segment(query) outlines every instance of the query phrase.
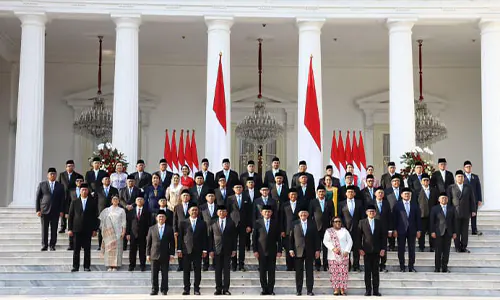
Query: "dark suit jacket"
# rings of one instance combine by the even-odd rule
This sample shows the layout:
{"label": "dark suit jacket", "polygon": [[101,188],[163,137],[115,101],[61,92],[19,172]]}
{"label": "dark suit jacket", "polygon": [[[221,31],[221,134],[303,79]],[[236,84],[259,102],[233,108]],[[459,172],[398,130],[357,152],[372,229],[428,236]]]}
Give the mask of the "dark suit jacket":
{"label": "dark suit jacket", "polygon": [[448,192],[447,192],[449,200],[449,205],[455,206],[457,213],[457,218],[470,218],[472,212],[476,212],[477,210],[476,206],[476,202],[474,198],[474,193],[471,186],[464,183],[462,193],[457,184],[453,184],[448,187]]}
{"label": "dark suit jacket", "polygon": [[146,239],[149,229],[152,224],[151,214],[148,210],[146,206],[143,206],[139,220],[137,217],[137,207],[133,210],[127,212],[127,221],[126,234],[131,236],[131,238],[142,239]]}
{"label": "dark suit jacket", "polygon": [[277,252],[281,252],[282,247],[280,225],[277,219],[270,219],[269,224],[269,232],[266,232],[265,221],[263,218],[255,222],[255,226],[252,234],[253,246],[253,252],[258,252],[260,256],[276,256]]}
{"label": "dark suit jacket", "polygon": [[384,192],[385,197],[389,202],[391,206],[391,209],[393,209],[396,204],[402,200],[401,195],[402,191],[402,187],[400,185],[399,190],[399,196],[396,198],[392,185],[388,187],[390,188],[385,189]]}
{"label": "dark suit jacket", "polygon": [[[266,171],[263,184],[269,186],[275,183],[275,177],[272,169],[267,171]],[[284,174],[284,178],[283,183],[284,184],[288,186],[289,184],[289,183],[286,171],[281,169],[277,169],[280,170],[278,171]]]}
{"label": "dark suit jacket", "polygon": [[287,201],[286,203],[281,206],[280,207],[280,219],[279,217],[281,224],[281,232],[285,232],[288,236],[292,228],[293,223],[297,220],[299,219],[298,212],[305,207],[298,201],[296,201],[296,204],[295,211],[292,212],[291,206],[291,202]]}
{"label": "dark suit jacket", "polygon": [[[254,172],[253,177],[256,189],[260,190],[261,187],[263,183],[262,179],[262,175],[256,172]],[[246,183],[248,176],[249,178],[249,173],[247,172],[245,172],[240,175],[240,180],[244,187],[245,185],[246,187]]]}
{"label": "dark suit jacket", "polygon": [[211,226],[209,242],[209,251],[213,252],[217,255],[224,255],[230,257],[232,252],[236,252],[237,248],[236,227],[233,221],[226,217],[225,220],[225,227],[222,233],[219,224],[219,218],[216,219]]}
{"label": "dark suit jacket", "polygon": [[471,179],[470,182],[468,178],[465,174],[464,176],[465,178],[465,183],[469,184],[472,187],[474,194],[476,202],[476,205],[480,200],[482,203],[482,196],[481,185],[480,180],[478,175],[472,173],[471,175]]}
{"label": "dark suit jacket", "polygon": [[[340,188],[341,185],[340,180],[339,178],[332,176],[332,186],[339,188]],[[324,177],[319,180],[319,185],[324,185],[326,186]]]}
{"label": "dark suit jacket", "polygon": [[447,210],[446,217],[445,216],[441,205],[437,205],[432,208],[430,215],[430,233],[436,233],[437,236],[442,236],[446,235],[451,238],[453,234],[456,234],[458,227],[458,219],[455,211],[451,206],[447,206]]}
{"label": "dark suit jacket", "polygon": [[253,212],[253,206],[249,198],[246,198],[242,193],[241,198],[241,207],[239,209],[236,195],[229,196],[227,200],[227,206],[230,218],[234,222],[236,227],[241,226],[244,228],[248,227],[253,228],[253,218],[252,220]]}
{"label": "dark suit jacket", "polygon": [[102,186],[102,179],[107,176],[107,172],[103,170],[100,170],[99,169],[97,179],[95,176],[94,169],[87,171],[85,177],[85,182],[89,184],[91,192],[96,190],[98,186]]}
{"label": "dark suit jacket", "polygon": [[69,209],[68,226],[68,230],[77,233],[84,233],[91,234],[92,232],[97,230],[99,225],[97,201],[89,195],[86,203],[85,212],[83,209],[81,197],[74,201],[72,201]]}
{"label": "dark suit jacket", "polygon": [[370,254],[378,253],[382,250],[386,250],[387,243],[386,239],[387,237],[387,233],[382,225],[380,220],[374,218],[375,226],[374,231],[372,235],[371,229],[368,218],[367,218],[360,221],[358,228],[359,235],[358,236],[358,242],[361,248],[365,253]]}
{"label": "dark suit jacket", "polygon": [[371,204],[375,205],[376,209],[376,214],[375,219],[381,220],[380,221],[380,223],[383,228],[386,232],[388,231],[392,231],[393,229],[393,216],[390,204],[387,199],[383,199],[382,202],[382,210],[381,212],[378,206],[378,203],[375,199]]}
{"label": "dark suit jacket", "polygon": [[[347,198],[346,196],[347,186],[343,185],[345,186],[341,186],[338,190],[338,201],[341,202],[346,200]],[[364,198],[359,187],[354,185],[354,188],[355,194],[354,198],[358,200],[364,201]]]}
{"label": "dark suit jacket", "polygon": [[258,190],[254,188],[254,195],[253,199],[251,199],[249,190],[247,189],[244,190],[243,193],[246,197],[248,197],[252,204],[257,198],[261,197],[261,195],[260,190]]}
{"label": "dark suit jacket", "polygon": [[62,184],[56,181],[54,183],[54,189],[53,194],[50,189],[50,185],[49,181],[43,181],[39,183],[36,193],[36,212],[40,211],[44,215],[48,215],[50,214],[57,215],[65,211],[66,199],[66,195],[64,187]]}
{"label": "dark suit jacket", "polygon": [[[173,228],[173,212],[167,208],[165,208],[166,218],[166,224]],[[150,211],[151,215],[151,223],[152,225],[157,224],[156,218],[160,209],[161,208],[157,208],[159,209],[153,212]]]}
{"label": "dark suit jacket", "polygon": [[194,232],[191,223],[190,218],[188,218],[181,222],[180,221],[178,240],[177,244],[178,246],[178,250],[181,250],[183,254],[191,254],[200,255],[204,251],[208,251],[208,246],[207,225],[201,218],[197,218]]}
{"label": "dark suit jacket", "polygon": [[434,206],[439,203],[438,202],[440,192],[435,188],[429,186],[429,198],[427,198],[427,197],[423,188],[423,186],[421,189],[417,190],[413,193],[412,194],[412,201],[418,204],[421,214],[421,218],[429,218],[430,212],[433,206]]}
{"label": "dark suit jacket", "polygon": [[211,226],[218,218],[217,213],[217,206],[215,202],[213,203],[214,207],[213,211],[213,215],[210,215],[210,209],[209,211],[208,201],[200,206],[199,207],[200,215],[203,220],[204,220],[207,226],[207,236],[211,235],[210,234]]}
{"label": "dark suit jacket", "polygon": [[353,242],[357,242],[356,238],[359,234],[357,233],[359,221],[365,217],[366,215],[363,205],[361,200],[355,200],[355,204],[353,216],[350,214],[347,202],[347,200],[340,203],[340,211],[339,215],[345,227],[349,232],[353,238]]}
{"label": "dark suit jacket", "polygon": [[410,214],[408,218],[405,208],[404,201],[400,201],[393,207],[394,225],[394,230],[396,230],[399,236],[415,236],[418,231],[422,231],[421,219],[421,215],[420,210],[417,204],[410,201]]}
{"label": "dark suit jacket", "polygon": [[155,212],[159,209],[159,205],[158,203],[159,199],[166,197],[165,192],[166,191],[161,184],[156,188],[156,197],[155,194],[155,187],[152,185],[146,186],[148,187],[144,188],[144,193],[145,205],[148,209],[151,212]]}
{"label": "dark suit jacket", "polygon": [[334,215],[334,207],[332,201],[327,201],[325,197],[324,202],[324,211],[321,210],[321,206],[318,198],[311,200],[309,207],[309,218],[315,221],[317,229],[320,231],[324,231],[330,227],[331,220]]}
{"label": "dark suit jacket", "polygon": [[[384,190],[392,187],[391,180],[392,178],[390,174],[388,173],[384,173],[381,178],[380,183],[380,185]],[[404,183],[403,178],[400,174],[396,172],[394,175],[400,178],[400,186],[404,187]]]}
{"label": "dark suit jacket", "polygon": [[310,258],[315,258],[315,251],[320,251],[322,242],[320,239],[319,234],[314,221],[310,220],[307,221],[307,230],[305,236],[302,228],[301,219],[295,221],[289,234],[289,249],[294,252],[295,256],[299,258],[307,257]]}
{"label": "dark suit jacket", "polygon": [[430,182],[430,186],[438,188],[439,192],[447,192],[448,187],[453,184],[454,184],[454,177],[452,173],[450,171],[446,170],[445,174],[445,178],[442,177],[441,172],[438,170],[432,174]]}
{"label": "dark suit jacket", "polygon": [[175,253],[175,241],[172,227],[166,224],[165,225],[162,238],[160,239],[158,225],[154,225],[150,227],[148,232],[147,239],[146,254],[152,260],[168,261]]}
{"label": "dark suit jacket", "polygon": [[228,188],[228,186],[226,186],[226,194],[225,199],[222,195],[220,188],[215,189],[215,193],[216,201],[217,205],[227,205],[227,198],[232,195],[234,195],[234,191],[233,190]]}
{"label": "dark suit jacket", "polygon": [[128,186],[119,190],[120,205],[124,208],[128,205],[136,206],[135,201],[140,192],[140,190],[138,187],[134,186],[132,190],[132,193],[130,194]]}
{"label": "dark suit jacket", "polygon": [[304,203],[305,204],[309,205],[309,202],[315,198],[316,196],[315,190],[314,186],[308,184],[306,187],[306,190],[305,195],[302,189],[302,186],[300,185],[297,187],[296,187],[298,195],[298,200]]}
{"label": "dark suit jacket", "polygon": [[287,185],[283,183],[281,188],[281,192],[279,196],[276,184],[272,184],[271,191],[270,189],[270,194],[272,198],[278,200],[279,204],[281,205],[289,200],[288,198],[288,194],[289,190],[288,185]]}
{"label": "dark suit jacket", "polygon": [[[315,180],[313,175],[307,172],[305,172],[305,173],[307,177],[307,189],[312,188],[312,189],[314,192],[316,188],[315,184]],[[291,187],[300,188],[301,185],[299,181],[300,175],[303,173],[297,172],[299,173],[295,173],[292,178]]]}
{"label": "dark suit jacket", "polygon": [[111,206],[111,200],[113,196],[118,195],[118,190],[115,188],[111,186],[108,187],[109,189],[108,195],[106,197],[104,186],[101,186],[96,189],[94,197],[98,198],[97,199],[98,205],[98,212],[100,213],[106,208],[110,206]]}
{"label": "dark suit jacket", "polygon": [[198,195],[198,186],[195,184],[189,191],[191,196],[191,200],[195,202],[199,205],[206,203],[206,198],[205,198],[207,193],[210,188],[205,182],[202,186],[200,195],[199,193]]}
{"label": "dark suit jacket", "polygon": [[76,200],[79,199],[79,194],[77,194],[77,189],[79,188],[74,188],[76,189],[69,190],[67,194],[68,195],[67,198],[68,199],[66,203],[65,204],[65,214],[68,214],[71,202]]}
{"label": "dark suit jacket", "polygon": [[[239,181],[239,177],[237,173],[233,170],[229,169],[229,174],[226,185],[228,188],[228,189],[232,190],[235,184]],[[218,182],[219,178],[223,177],[225,178],[223,170],[220,171],[215,174],[215,182]]]}
{"label": "dark suit jacket", "polygon": [[[254,214],[253,219],[256,220],[263,218],[261,214],[262,208],[265,205],[262,197],[256,198],[253,204],[254,210]],[[271,206],[273,211],[272,217],[271,218],[276,220],[279,216],[279,207],[277,201],[269,196],[268,197],[267,204]]]}
{"label": "dark suit jacket", "polygon": [[59,175],[57,181],[61,183],[64,187],[66,191],[72,189],[76,188],[76,179],[80,178],[83,179],[83,176],[80,174],[74,171],[73,172],[70,179],[69,178],[67,171],[66,171],[59,173]]}
{"label": "dark suit jacket", "polygon": [[[204,184],[205,184],[209,187],[214,189],[218,187],[218,185],[216,181],[215,180],[215,176],[212,172],[208,171],[205,177],[204,178]],[[199,171],[202,172],[204,171]]]}
{"label": "dark suit jacket", "polygon": [[[160,179],[160,184],[165,191],[171,184],[171,180],[172,180],[173,173],[167,170],[165,171],[166,173],[165,178],[162,182],[161,176],[161,172],[160,170],[153,173],[158,175]],[[152,178],[151,181],[149,184],[152,184]],[[151,177],[153,175],[152,173]]]}
{"label": "dark suit jacket", "polygon": [[[174,232],[179,232],[180,228],[180,224],[185,220],[189,218],[189,214],[188,212],[184,213],[184,206],[182,202],[174,207],[173,214],[173,228]],[[191,201],[189,202],[188,203],[188,208],[190,203],[195,203]]]}
{"label": "dark suit jacket", "polygon": [[374,202],[376,198],[375,193],[375,187],[372,188],[373,196],[373,197],[371,196],[370,191],[368,187],[365,187],[360,191],[364,206],[365,207],[369,204]]}
{"label": "dark suit jacket", "polygon": [[138,188],[143,189],[148,186],[152,184],[152,178],[151,174],[144,171],[142,174],[141,178],[139,180],[139,174],[138,172],[134,172],[130,174],[130,175],[134,176],[136,184],[135,184]]}
{"label": "dark suit jacket", "polygon": [[417,174],[413,174],[409,176],[407,181],[408,185],[408,186],[412,191],[414,193],[419,190],[420,190],[422,186],[421,183],[421,179],[419,179]]}

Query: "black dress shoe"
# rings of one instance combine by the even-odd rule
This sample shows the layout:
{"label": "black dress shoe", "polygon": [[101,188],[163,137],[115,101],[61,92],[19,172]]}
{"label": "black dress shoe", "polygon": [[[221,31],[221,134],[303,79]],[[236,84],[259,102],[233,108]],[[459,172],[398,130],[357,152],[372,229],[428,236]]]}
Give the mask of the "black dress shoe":
{"label": "black dress shoe", "polygon": [[443,268],[442,271],[444,273],[450,273],[449,269],[447,268]]}
{"label": "black dress shoe", "polygon": [[400,268],[400,272],[406,272],[405,268]]}
{"label": "black dress shoe", "polygon": [[329,268],[325,267],[324,266],[323,271],[328,271],[328,269]]}
{"label": "black dress shoe", "polygon": [[233,272],[237,271],[237,268],[236,267],[232,267],[231,269]]}
{"label": "black dress shoe", "polygon": [[478,233],[477,232],[473,232],[470,234],[474,235],[478,235]]}
{"label": "black dress shoe", "polygon": [[455,249],[455,252],[459,253],[462,252],[460,249]]}
{"label": "black dress shoe", "polygon": [[56,251],[55,246],[50,246],[50,251]]}
{"label": "black dress shoe", "polygon": [[65,230],[63,229],[61,229],[57,232],[60,233],[65,233]]}
{"label": "black dress shoe", "polygon": [[228,291],[224,291],[223,294],[224,295],[230,295],[232,294]]}
{"label": "black dress shoe", "polygon": [[312,292],[308,292],[307,295],[310,296],[314,296],[314,293]]}
{"label": "black dress shoe", "polygon": [[372,295],[371,291],[366,291],[364,294],[364,296],[371,296]]}
{"label": "black dress shoe", "polygon": [[101,251],[101,247],[99,247],[95,250],[97,251]]}
{"label": "black dress shoe", "polygon": [[417,272],[415,268],[413,267],[409,267],[409,272],[413,272],[416,273]]}
{"label": "black dress shoe", "polygon": [[238,270],[241,271],[245,272],[246,270],[247,269],[243,266],[239,266]]}
{"label": "black dress shoe", "polygon": [[222,292],[220,291],[216,291],[215,290],[214,295],[222,295]]}
{"label": "black dress shoe", "polygon": [[152,296],[157,295],[158,295],[158,291],[153,291],[155,290],[151,291],[150,295]]}
{"label": "black dress shoe", "polygon": [[47,246],[43,246],[41,249],[41,251],[47,251],[48,249],[48,247]]}
{"label": "black dress shoe", "polygon": [[425,250],[425,248],[419,248],[419,252],[424,252]]}
{"label": "black dress shoe", "polygon": [[183,271],[183,268],[179,267],[177,268],[177,272]]}
{"label": "black dress shoe", "polygon": [[383,273],[387,273],[389,271],[385,268],[380,268],[380,270],[379,271]]}
{"label": "black dress shoe", "polygon": [[206,272],[207,271],[210,269],[207,267],[203,267],[202,271]]}
{"label": "black dress shoe", "polygon": [[382,294],[378,292],[374,292],[373,295],[374,296],[382,296]]}
{"label": "black dress shoe", "polygon": [[434,269],[435,274],[436,273],[439,273],[440,271],[440,269]]}
{"label": "black dress shoe", "polygon": [[320,271],[321,267],[320,266],[316,266],[316,271]]}
{"label": "black dress shoe", "polygon": [[298,292],[297,291],[296,296],[301,296],[302,294],[302,292]]}
{"label": "black dress shoe", "polygon": [[73,247],[69,246],[67,249],[67,251],[73,251],[74,250]]}
{"label": "black dress shoe", "polygon": [[166,291],[162,291],[161,294],[165,296],[169,293]]}
{"label": "black dress shoe", "polygon": [[466,253],[470,253],[470,249],[469,251],[467,248],[463,248],[465,249],[462,249],[462,252]]}
{"label": "black dress shoe", "polygon": [[267,292],[263,291],[261,291],[260,295],[267,295]]}
{"label": "black dress shoe", "polygon": [[80,270],[77,268],[73,268],[72,267],[71,272],[77,272]]}
{"label": "black dress shoe", "polygon": [[194,291],[194,295],[201,295],[200,292],[201,291]]}
{"label": "black dress shoe", "polygon": [[141,266],[140,269],[141,273],[142,272],[146,271],[146,266]]}
{"label": "black dress shoe", "polygon": [[183,290],[182,295],[188,295],[191,293],[188,291],[184,291]]}
{"label": "black dress shoe", "polygon": [[434,248],[430,248],[430,252],[435,252]]}
{"label": "black dress shoe", "polygon": [[85,273],[86,272],[90,272],[91,271],[90,268],[84,268]]}
{"label": "black dress shoe", "polygon": [[269,292],[268,295],[270,295],[274,296],[276,294],[273,292]]}
{"label": "black dress shoe", "polygon": [[134,271],[135,267],[133,267],[129,266],[128,269],[129,273],[130,272]]}

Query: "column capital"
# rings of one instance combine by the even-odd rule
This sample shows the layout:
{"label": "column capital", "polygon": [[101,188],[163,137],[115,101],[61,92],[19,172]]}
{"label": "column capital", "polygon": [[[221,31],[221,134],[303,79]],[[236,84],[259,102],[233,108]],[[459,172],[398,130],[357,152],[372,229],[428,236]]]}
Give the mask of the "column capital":
{"label": "column capital", "polygon": [[500,32],[500,17],[498,18],[483,18],[479,21],[478,25],[481,30],[481,34],[491,32]]}
{"label": "column capital", "polygon": [[141,15],[137,14],[111,14],[111,17],[114,22],[115,23],[117,28],[127,28],[138,29],[141,24],[142,20],[141,19]]}
{"label": "column capital", "polygon": [[297,26],[299,29],[299,31],[321,31],[322,27],[327,19],[321,18],[297,18],[296,21]]}
{"label": "column capital", "polygon": [[47,22],[48,22],[48,18],[46,14],[42,12],[15,12],[15,14],[21,21],[23,26],[24,25],[31,25],[35,26],[44,27]]}
{"label": "column capital", "polygon": [[232,17],[209,16],[208,16],[203,17],[207,26],[209,30],[217,29],[221,30],[225,30],[229,31],[232,26],[234,23],[234,18]]}
{"label": "column capital", "polygon": [[411,31],[412,27],[413,27],[417,20],[416,18],[391,18],[387,19],[386,24],[390,32],[394,32]]}

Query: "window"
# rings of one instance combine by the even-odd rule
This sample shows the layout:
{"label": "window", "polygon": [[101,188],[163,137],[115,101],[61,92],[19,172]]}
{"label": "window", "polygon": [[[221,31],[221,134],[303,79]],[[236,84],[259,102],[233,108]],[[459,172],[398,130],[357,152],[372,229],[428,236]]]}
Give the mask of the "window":
{"label": "window", "polygon": [[[243,140],[239,140],[239,169],[240,173],[245,172],[246,170],[248,160],[253,160],[256,164],[256,172],[262,174],[271,167],[272,159],[275,156],[277,156],[277,141],[270,142],[261,149],[259,149],[253,144],[247,142]],[[259,164],[259,153],[262,157],[262,164]]]}

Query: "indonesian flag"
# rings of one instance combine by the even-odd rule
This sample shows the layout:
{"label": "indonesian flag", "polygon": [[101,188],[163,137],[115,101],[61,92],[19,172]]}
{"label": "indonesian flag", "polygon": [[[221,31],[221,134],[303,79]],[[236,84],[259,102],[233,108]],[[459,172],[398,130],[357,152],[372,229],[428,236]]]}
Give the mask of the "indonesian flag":
{"label": "indonesian flag", "polygon": [[353,139],[352,154],[354,170],[355,174],[360,175],[360,170],[361,170],[360,166],[359,151],[357,142],[356,135],[355,131],[353,131]]}
{"label": "indonesian flag", "polygon": [[172,162],[171,149],[169,139],[168,129],[167,128],[166,132],[164,150],[164,158],[166,159],[167,163],[167,169],[168,171],[172,171]]}
{"label": "indonesian flag", "polygon": [[194,173],[198,172],[199,168],[199,164],[198,157],[196,141],[195,136],[195,131],[194,129],[192,133],[191,146],[192,165],[193,174]]}
{"label": "indonesian flag", "polygon": [[186,137],[185,154],[185,160],[187,165],[191,172],[190,173],[191,177],[195,176],[194,175],[194,173],[192,171],[192,164],[191,149],[191,145],[189,135],[189,130],[187,130]]}
{"label": "indonesian flag", "polygon": [[333,167],[333,175],[338,178],[340,175],[340,165],[338,157],[338,153],[336,137],[336,133],[337,132],[333,131],[332,143],[331,150],[330,159],[330,163]]}
{"label": "indonesian flag", "polygon": [[361,131],[359,133],[359,149],[358,147],[359,152],[359,156],[361,167],[360,165],[361,176],[362,178],[366,178],[367,173],[366,172],[367,166],[366,162],[366,158],[364,146],[364,143]]}
{"label": "indonesian flag", "polygon": [[339,136],[337,152],[339,164],[340,178],[344,178],[346,171],[346,161],[345,156],[344,143],[342,135],[342,133],[340,130],[339,135]]}
{"label": "indonesian flag", "polygon": [[[222,52],[219,56],[219,60],[217,73],[217,77],[215,81],[215,90],[213,98],[213,103],[211,103],[211,86],[207,86],[207,108],[211,105],[211,110],[207,109],[206,115],[206,137],[205,150],[206,156],[210,161],[212,163],[218,164],[222,162],[223,158],[230,157],[229,141],[230,131],[227,126],[231,124],[228,113],[229,109],[229,101],[226,102],[226,91],[224,83],[222,59]],[[213,75],[210,63],[207,67],[207,74],[209,82]],[[229,57],[227,57],[225,61],[229,62]],[[227,97],[230,97],[229,93]]]}
{"label": "indonesian flag", "polygon": [[181,171],[182,167],[186,162],[185,163],[184,150],[184,131],[185,130],[181,129],[180,139],[179,143],[178,160],[178,170]]}
{"label": "indonesian flag", "polygon": [[[299,137],[298,141],[299,149],[299,160],[306,160],[308,165],[308,171],[316,178],[320,178],[322,174],[322,153],[321,130],[321,121],[319,111],[313,68],[313,61],[311,56],[309,64],[309,69],[307,81],[307,89],[305,92],[305,98],[300,97],[299,110],[303,110],[303,126],[299,126]],[[305,101],[300,101],[300,100],[304,99]],[[301,122],[300,118],[299,114],[299,121]]]}
{"label": "indonesian flag", "polygon": [[179,173],[178,164],[176,140],[176,130],[173,130],[172,140],[171,147],[172,168],[172,172],[175,173]]}
{"label": "indonesian flag", "polygon": [[348,164],[352,164],[352,154],[350,136],[350,131],[347,131],[347,135],[345,145],[345,157],[346,165]]}

